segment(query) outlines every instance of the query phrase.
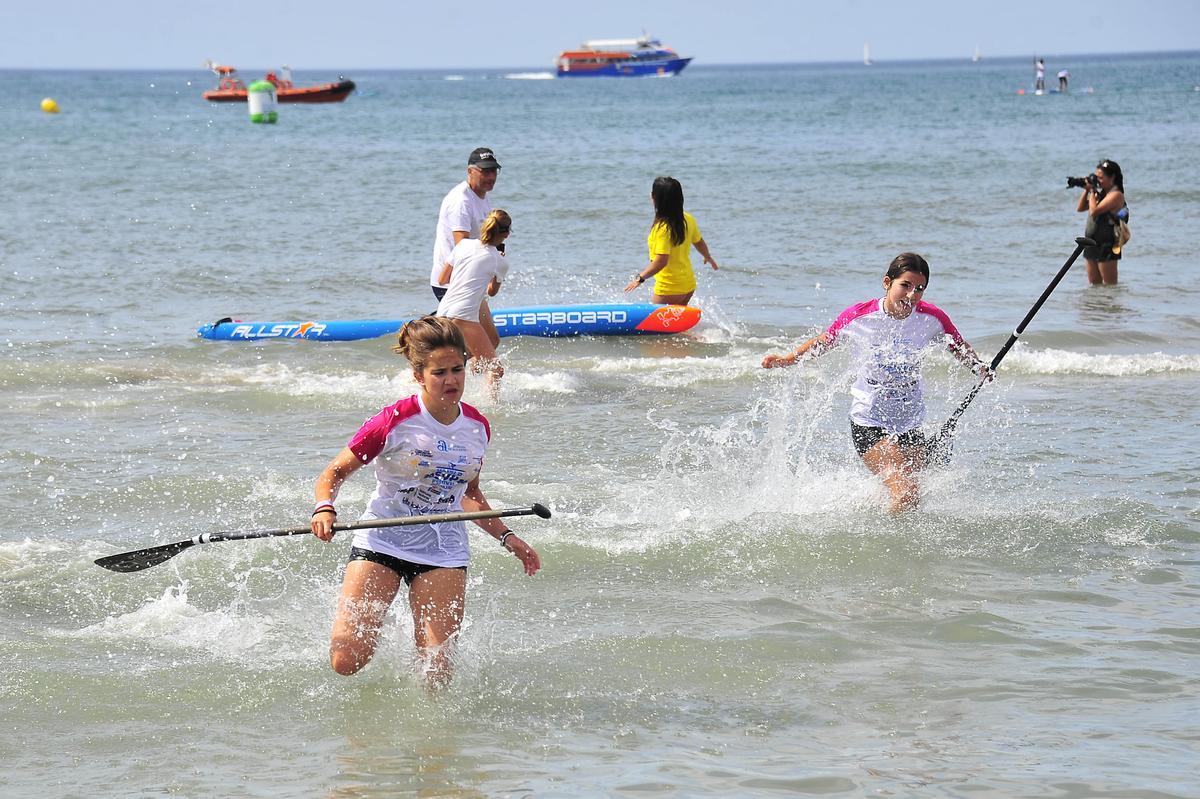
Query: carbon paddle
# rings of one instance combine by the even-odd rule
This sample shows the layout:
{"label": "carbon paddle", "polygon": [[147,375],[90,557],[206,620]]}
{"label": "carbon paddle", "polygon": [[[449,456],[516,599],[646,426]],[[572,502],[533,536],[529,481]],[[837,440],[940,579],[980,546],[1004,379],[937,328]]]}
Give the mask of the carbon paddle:
{"label": "carbon paddle", "polygon": [[[1077,237],[1075,250],[1048,285],[1041,295],[991,361],[990,369],[993,374],[1007,353],[1015,344],[1030,322],[1086,247],[1095,246],[1095,241],[1085,237]],[[952,441],[959,419],[989,378],[985,375],[971,390],[950,417],[930,444],[929,451],[933,458],[948,462],[952,448]]]}
{"label": "carbon paddle", "polygon": [[[226,541],[245,540],[272,537],[311,534],[311,527],[301,527],[204,533],[187,540],[100,558],[94,561],[97,565],[115,572],[128,573],[140,571],[162,563],[194,545]],[[335,524],[332,529],[336,532],[362,529],[472,520],[529,515],[536,515],[546,520],[551,517],[551,510],[536,502],[530,507],[367,520],[344,524]]]}

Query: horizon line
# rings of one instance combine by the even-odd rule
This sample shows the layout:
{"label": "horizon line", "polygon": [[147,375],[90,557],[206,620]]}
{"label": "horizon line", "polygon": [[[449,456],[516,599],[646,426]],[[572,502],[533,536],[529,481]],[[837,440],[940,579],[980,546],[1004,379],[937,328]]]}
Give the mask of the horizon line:
{"label": "horizon line", "polygon": [[[1098,57],[1098,58],[1200,54],[1200,49],[1086,52],[1048,52],[1013,55],[1012,54],[981,56],[980,62],[973,61],[970,53],[962,56],[885,58],[881,60],[873,57],[872,65],[963,61],[980,64],[983,61],[1013,61],[1039,57]],[[349,71],[529,70],[546,68],[544,65],[484,65],[484,66],[353,66],[353,67],[303,66],[300,71],[329,70]],[[173,72],[209,71],[205,66],[137,66],[137,67],[75,66],[0,66],[0,71],[173,71]],[[815,60],[813,61],[693,61],[691,67],[852,65],[862,63],[861,59]]]}

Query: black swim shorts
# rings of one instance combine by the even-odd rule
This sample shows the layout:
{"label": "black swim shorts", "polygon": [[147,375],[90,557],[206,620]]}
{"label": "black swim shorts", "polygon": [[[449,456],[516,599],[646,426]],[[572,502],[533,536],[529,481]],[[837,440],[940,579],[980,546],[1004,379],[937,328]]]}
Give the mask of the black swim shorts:
{"label": "black swim shorts", "polygon": [[467,566],[455,567],[443,567],[406,561],[386,554],[352,546],[348,561],[362,560],[379,564],[391,569],[399,575],[407,585],[411,585],[413,579],[417,576],[426,572],[441,568],[455,568],[465,571]]}
{"label": "black swim shorts", "polygon": [[883,438],[892,438],[903,449],[916,449],[927,450],[931,444],[928,439],[918,428],[899,435],[888,433],[884,428],[862,426],[850,421],[852,441],[860,457]]}
{"label": "black swim shorts", "polygon": [[1115,242],[1110,241],[1106,242],[1097,242],[1096,246],[1085,247],[1083,251],[1083,255],[1085,259],[1101,262],[1119,261],[1121,258],[1121,253],[1114,253],[1112,247]]}

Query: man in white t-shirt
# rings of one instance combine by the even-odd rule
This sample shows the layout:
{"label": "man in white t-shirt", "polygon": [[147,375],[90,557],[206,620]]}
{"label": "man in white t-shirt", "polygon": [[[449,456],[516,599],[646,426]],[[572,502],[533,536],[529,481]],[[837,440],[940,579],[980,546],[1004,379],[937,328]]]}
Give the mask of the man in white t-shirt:
{"label": "man in white t-shirt", "polygon": [[[452,271],[449,265],[450,254],[457,243],[466,238],[479,239],[481,224],[493,208],[487,195],[494,187],[501,167],[490,148],[480,147],[471,152],[467,165],[467,179],[457,185],[446,195],[441,203],[435,236],[430,282],[435,297],[440,301],[447,289]],[[496,346],[500,342],[486,300],[481,308],[480,322]]]}

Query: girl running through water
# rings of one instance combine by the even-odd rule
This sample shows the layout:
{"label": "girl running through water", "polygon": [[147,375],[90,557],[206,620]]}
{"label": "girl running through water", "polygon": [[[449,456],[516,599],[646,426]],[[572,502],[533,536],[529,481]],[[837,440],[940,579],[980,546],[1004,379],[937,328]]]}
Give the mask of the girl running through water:
{"label": "girl running through water", "polygon": [[852,442],[866,466],[883,480],[891,495],[890,509],[895,513],[917,506],[920,490],[914,475],[926,465],[930,442],[918,428],[926,415],[920,366],[925,349],[933,342],[943,342],[957,359],[982,377],[990,377],[990,367],[979,358],[943,311],[922,299],[930,277],[927,261],[915,253],[902,253],[893,260],[883,278],[884,296],[851,306],[842,312],[825,332],[802,343],[794,352],[784,355],[767,355],[762,362],[763,369],[789,366],[821,355],[848,340],[853,344],[858,376],[851,390],[850,430]]}
{"label": "girl running through water", "polygon": [[[478,480],[491,433],[487,418],[461,400],[465,383],[466,346],[460,331],[450,320],[429,316],[405,324],[395,350],[408,358],[421,391],[385,408],[368,420],[319,476],[315,489],[316,507],[312,515],[312,532],[323,541],[331,541],[337,516],[334,503],[342,483],[366,464],[374,461],[377,481],[362,520],[491,509]],[[407,585],[416,646],[424,661],[427,684],[433,689],[447,686],[451,676],[450,648],[463,622],[469,546],[465,523],[459,522],[355,530],[334,623],[330,648],[331,666],[341,675],[353,675],[368,663],[375,651],[386,615],[402,584]],[[474,522],[521,562],[525,573],[532,576],[541,568],[538,554],[496,517]]]}

